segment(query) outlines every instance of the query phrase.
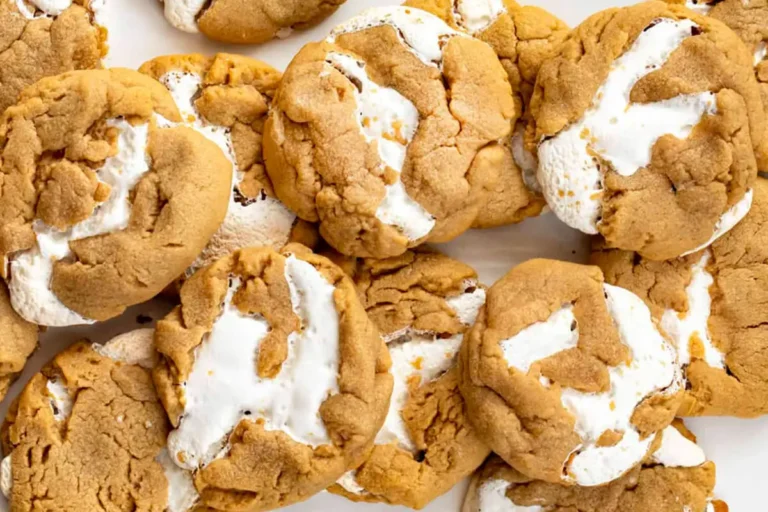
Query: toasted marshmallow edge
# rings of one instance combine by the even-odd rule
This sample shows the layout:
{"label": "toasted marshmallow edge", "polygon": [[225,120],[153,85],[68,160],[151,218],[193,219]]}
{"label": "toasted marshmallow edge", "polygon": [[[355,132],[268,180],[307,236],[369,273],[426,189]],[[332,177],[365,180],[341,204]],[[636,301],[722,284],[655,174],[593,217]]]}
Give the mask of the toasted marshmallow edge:
{"label": "toasted marshmallow edge", "polygon": [[388,25],[394,28],[403,44],[417,57],[425,64],[431,66],[442,66],[442,47],[446,38],[463,35],[459,32],[451,29],[446,23],[436,16],[419,9],[400,6],[387,6],[370,8],[333,29],[327,41],[333,44],[338,37],[344,34],[357,32],[380,26]]}
{"label": "toasted marshmallow edge", "polygon": [[241,420],[263,420],[265,431],[283,431],[297,442],[315,447],[331,442],[319,413],[320,406],[329,396],[338,393],[339,345],[339,318],[333,297],[335,288],[310,264],[291,255],[286,261],[285,277],[289,286],[293,310],[302,321],[302,330],[288,335],[288,355],[278,375],[272,379],[258,377],[256,365],[260,344],[271,329],[264,317],[241,313],[231,302],[241,283],[239,279],[232,279],[222,310],[211,331],[196,350],[193,370],[184,384],[185,408],[178,428],[169,434],[168,445],[174,463],[185,469],[197,469],[228,453],[228,436]]}
{"label": "toasted marshmallow edge", "polygon": [[[16,5],[20,13],[27,19],[32,19],[46,17],[54,17],[59,15],[72,5],[72,0],[28,0],[28,3],[23,0],[15,0]],[[27,3],[32,4],[32,9]],[[40,14],[36,13],[40,10]]]}
{"label": "toasted marshmallow edge", "polygon": [[[463,338],[461,333],[445,339],[439,338],[435,333],[415,331],[407,329],[396,332],[402,337],[407,336],[404,341],[398,343],[392,335],[382,337],[392,342],[389,347],[392,364],[390,371],[393,377],[394,384],[389,407],[385,422],[375,439],[375,445],[394,443],[401,449],[414,453],[416,449],[401,414],[409,398],[408,381],[417,376],[421,387],[440,377],[453,366]],[[473,324],[482,306],[485,302],[486,292],[473,280],[467,280],[464,284],[465,292],[446,301],[464,325],[469,326]],[[360,495],[365,493],[365,489],[355,481],[355,471],[349,471],[336,482],[349,492]]]}
{"label": "toasted marshmallow edge", "polygon": [[50,289],[54,263],[70,255],[69,242],[125,229],[128,225],[131,214],[130,192],[150,169],[147,148],[149,129],[149,123],[134,126],[122,119],[109,119],[107,125],[118,129],[117,154],[106,159],[102,167],[96,171],[99,180],[110,187],[110,194],[107,200],[96,207],[90,217],[65,231],[61,231],[38,220],[32,222],[37,241],[37,247],[12,256],[10,260],[10,280],[8,284],[12,304],[17,313],[29,322],[43,326],[60,327],[95,323],[66,307]]}
{"label": "toasted marshmallow edge", "polygon": [[[365,69],[365,63],[345,54],[332,52],[326,56],[326,64],[334,68],[355,84],[355,96],[357,108],[356,119],[360,131],[368,142],[376,145],[383,165],[400,174],[402,172],[408,147],[416,133],[419,123],[419,112],[411,102],[394,89],[380,86],[369,78]],[[376,211],[376,217],[383,223],[396,228],[412,241],[418,240],[428,235],[435,226],[435,218],[416,201],[409,196],[402,182],[398,179],[395,183],[386,186],[386,195]]]}
{"label": "toasted marshmallow edge", "polygon": [[630,176],[650,163],[653,145],[664,135],[671,135],[680,139],[686,139],[705,114],[714,114],[717,110],[715,94],[709,92],[677,96],[670,99],[648,104],[634,104],[629,101],[631,90],[640,79],[663,66],[673,52],[690,36],[697,25],[688,19],[676,21],[662,17],[641,33],[630,48],[614,62],[606,80],[598,90],[591,106],[580,120],[553,137],[542,142],[538,150],[539,163],[538,178],[548,204],[561,220],[572,227],[588,234],[597,234],[602,212],[603,174],[596,154],[622,176]]}
{"label": "toasted marshmallow edge", "polygon": [[164,13],[165,17],[170,24],[179,30],[190,33],[198,33],[197,16],[205,5],[207,0],[161,0],[164,4]]}
{"label": "toasted marshmallow edge", "polygon": [[453,18],[455,23],[470,34],[476,34],[483,31],[488,28],[502,15],[507,12],[503,0],[453,0]]}
{"label": "toasted marshmallow edge", "polygon": [[704,244],[694,249],[683,254],[682,256],[686,256],[704,249],[708,247],[736,226],[749,212],[751,208],[753,200],[753,189],[749,189],[741,200],[740,200],[721,216],[715,227],[715,231],[710,239]]}
{"label": "toasted marshmallow edge", "polygon": [[667,309],[664,313],[661,320],[661,327],[672,339],[676,344],[679,364],[684,365],[690,364],[692,359],[691,352],[692,346],[704,349],[704,360],[710,367],[724,369],[725,365],[724,354],[713,345],[710,335],[708,324],[711,311],[711,297],[709,291],[714,282],[714,278],[706,269],[711,256],[708,250],[691,269],[691,282],[686,288],[686,294],[688,302],[688,311],[680,313],[672,309]]}
{"label": "toasted marshmallow edge", "polygon": [[268,246],[280,249],[287,243],[297,216],[277,199],[264,195],[258,198],[250,199],[244,204],[238,200],[238,188],[244,177],[242,172],[238,168],[230,129],[210,123],[201,116],[194,104],[194,99],[202,87],[202,78],[194,73],[179,71],[170,71],[160,77],[159,81],[169,90],[187,124],[217,145],[232,164],[233,168],[233,184],[226,217],[219,229],[211,239],[206,247],[187,271],[190,276],[196,271],[238,248],[254,246]]}
{"label": "toasted marshmallow edge", "polygon": [[[576,419],[574,429],[583,442],[564,463],[568,475],[566,479],[582,486],[596,486],[615,480],[644,459],[655,436],[643,439],[631,423],[631,418],[637,406],[649,395],[676,389],[681,380],[674,349],[656,328],[648,309],[641,299],[629,291],[609,285],[604,285],[607,306],[617,328],[621,342],[630,349],[632,363],[609,368],[610,390],[603,393],[586,393],[563,387],[561,394],[561,403]],[[575,319],[569,304],[551,315],[547,321],[533,324],[510,339],[501,342],[502,351],[509,366],[527,373],[532,363],[578,345],[578,330],[573,330]],[[616,445],[608,447],[596,446],[599,439],[605,431],[615,431],[624,435]],[[541,382],[547,388],[547,382]]]}
{"label": "toasted marshmallow edge", "polygon": [[687,0],[685,5],[689,9],[701,15],[706,15],[711,11],[712,5],[706,2],[706,0]]}

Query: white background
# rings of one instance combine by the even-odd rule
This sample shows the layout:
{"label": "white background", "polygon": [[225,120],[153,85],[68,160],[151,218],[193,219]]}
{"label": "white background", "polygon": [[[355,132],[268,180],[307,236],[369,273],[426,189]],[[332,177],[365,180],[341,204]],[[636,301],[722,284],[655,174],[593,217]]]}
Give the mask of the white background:
{"label": "white background", "polygon": [[[166,25],[158,0],[106,0],[105,17],[111,49],[107,65],[136,68],[145,61],[162,54],[227,51],[246,54],[263,60],[282,70],[305,42],[324,38],[333,26],[367,7],[395,4],[396,0],[350,0],[330,19],[309,31],[295,33],[290,38],[255,47],[242,47],[216,44],[206,41],[202,36],[179,33]],[[709,456],[718,466],[717,496],[728,502],[733,512],[750,512],[766,509],[766,490],[759,485],[768,486],[764,471],[764,461],[768,456],[768,418],[750,421],[725,418],[702,418],[687,421]],[[588,254],[588,240],[560,223],[551,213],[540,218],[526,221],[521,225],[481,232],[470,232],[451,243],[440,246],[441,250],[474,266],[478,271],[483,282],[490,285],[516,264],[534,257],[544,257],[585,262]],[[93,327],[50,330],[41,336],[41,348],[30,361],[24,373],[0,408],[0,418],[4,416],[10,402],[21,390],[21,386],[57,352],[83,337],[99,342],[105,342],[115,335],[135,327],[137,314],[147,314],[157,320],[171,307],[158,301],[133,308],[121,318]],[[617,5],[628,5],[635,2],[599,0],[580,1],[566,0],[539,0],[521,3],[539,6],[552,11],[573,27],[595,11]],[[309,501],[286,509],[292,512],[311,512],[323,510],[338,512],[396,512],[408,509],[383,505],[354,504],[338,497],[323,493]],[[424,509],[433,512],[459,512],[465,485],[460,485]],[[8,506],[0,502],[0,511]]]}

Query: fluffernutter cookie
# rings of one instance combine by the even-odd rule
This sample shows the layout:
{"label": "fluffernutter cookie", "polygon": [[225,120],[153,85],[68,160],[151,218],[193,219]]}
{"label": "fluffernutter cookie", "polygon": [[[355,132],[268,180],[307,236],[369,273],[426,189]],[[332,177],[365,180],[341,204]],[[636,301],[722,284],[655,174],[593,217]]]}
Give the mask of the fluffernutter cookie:
{"label": "fluffernutter cookie", "polygon": [[531,479],[508,466],[498,457],[492,456],[472,479],[461,512],[524,512],[551,510],[584,510],[606,512],[641,512],[650,510],[657,512],[727,512],[727,504],[712,498],[715,482],[715,465],[707,460],[703,450],[695,444],[695,438],[681,423],[665,428],[659,447],[640,467],[636,468],[618,480],[602,487],[570,487]]}
{"label": "fluffernutter cookie", "polygon": [[751,188],[757,172],[756,156],[765,133],[766,119],[753,67],[753,58],[736,35],[720,22],[694,13],[684,7],[653,1],[596,13],[574,30],[560,49],[559,56],[546,62],[541,68],[531,104],[533,123],[532,132],[539,156],[538,178],[550,208],[567,224],[586,233],[603,235],[610,246],[638,252],[649,259],[664,260],[699,250],[733,227],[748,212],[751,202]]}
{"label": "fluffernutter cookie", "polygon": [[218,145],[233,166],[233,184],[226,216],[222,225],[187,272],[188,275],[241,247],[268,246],[278,249],[293,241],[313,246],[317,235],[313,226],[299,219],[276,198],[264,166],[262,146],[264,124],[272,99],[281,79],[281,73],[261,61],[233,54],[218,54],[211,58],[198,54],[160,56],[141,66],[140,71],[151,76],[167,87],[180,110],[183,121]]}
{"label": "fluffernutter cookie", "polygon": [[152,382],[151,371],[157,360],[152,329],[140,329],[120,336],[103,345],[79,342],[59,354],[28,383],[9,411],[2,428],[3,460],[0,466],[0,484],[13,512],[39,510],[43,502],[45,510],[134,510],[184,512],[193,510],[198,500],[191,473],[185,472],[172,463],[165,448],[169,424]]}
{"label": "fluffernutter cookie", "polygon": [[183,272],[193,262],[220,225],[226,213],[232,178],[231,165],[215,144],[190,128],[173,125],[181,119],[171,96],[157,81],[134,71],[117,69],[78,71],[44,79],[24,91],[18,103],[7,110],[0,121],[0,151],[4,181],[0,194],[0,257],[4,261],[0,274],[7,280],[14,309],[28,321],[47,327],[92,323],[118,316],[129,306],[151,299]]}
{"label": "fluffernutter cookie", "polygon": [[606,249],[599,241],[593,248],[593,262],[602,268],[608,282],[627,288],[645,300],[662,327],[677,345],[680,362],[684,368],[687,384],[680,415],[720,415],[752,417],[768,414],[768,360],[765,355],[768,344],[768,316],[766,312],[768,280],[768,184],[765,179],[759,177],[754,188],[754,205],[742,222],[707,249],[684,258],[663,262],[650,261],[630,252]]}
{"label": "fluffernutter cookie", "polygon": [[594,487],[616,480],[640,464],[652,449],[656,435],[671,423],[682,398],[682,378],[674,347],[661,333],[641,298],[624,289],[605,284],[599,268],[547,260],[531,260],[516,267],[487,291],[487,301],[472,329],[466,335],[459,355],[460,383],[473,426],[484,441],[509,464],[532,478],[560,484]]}
{"label": "fluffernutter cookie", "polygon": [[164,14],[169,23],[176,28],[183,31],[193,33],[201,32],[208,38],[221,42],[248,44],[263,43],[277,37],[281,38],[286,37],[295,29],[307,28],[321,21],[335,12],[347,0],[217,0],[213,3],[209,0],[160,0],[164,5]]}
{"label": "fluffernutter cookie", "polygon": [[485,289],[478,283],[475,271],[467,265],[438,253],[421,250],[385,260],[365,260],[358,262],[354,271],[356,285],[368,315],[377,326],[388,345],[392,366],[390,371],[394,379],[394,389],[385,423],[376,438],[373,450],[365,456],[357,468],[347,473],[329,490],[355,501],[382,502],[420,509],[455,485],[479,466],[490,451],[472,430],[458,386],[458,373],[454,362],[464,333],[473,322],[485,299]]}
{"label": "fluffernutter cookie", "polygon": [[275,99],[265,132],[266,164],[278,197],[304,220],[320,223],[320,232],[333,248],[346,255],[381,258],[399,255],[424,241],[448,241],[471,227],[499,179],[499,168],[505,152],[499,141],[508,136],[517,114],[506,73],[489,45],[452,29],[435,15],[408,7],[384,7],[371,9],[337,27],[325,42],[306,45],[289,65]]}
{"label": "fluffernutter cookie", "polygon": [[156,343],[163,358],[153,377],[174,428],[168,438],[169,453],[178,466],[195,472],[195,484],[204,506],[219,510],[270,510],[304,500],[330,486],[370,448],[385,416],[392,387],[388,355],[375,327],[366,315],[350,279],[330,261],[295,243],[278,252],[268,248],[243,249],[197,272],[181,288],[181,305],[157,325]]}
{"label": "fluffernutter cookie", "polygon": [[12,308],[8,291],[4,283],[0,280],[0,400],[2,400],[18,374],[22,371],[27,359],[38,346],[38,327],[24,320]]}

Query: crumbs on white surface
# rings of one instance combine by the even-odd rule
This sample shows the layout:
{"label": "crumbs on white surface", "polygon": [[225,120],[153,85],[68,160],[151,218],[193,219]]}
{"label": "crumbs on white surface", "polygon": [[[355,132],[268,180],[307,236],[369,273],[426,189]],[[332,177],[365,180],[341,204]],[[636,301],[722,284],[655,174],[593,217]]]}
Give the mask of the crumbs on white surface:
{"label": "crumbs on white surface", "polygon": [[147,152],[149,123],[134,126],[121,118],[108,120],[107,125],[118,130],[117,154],[106,159],[102,167],[96,171],[99,181],[109,186],[110,194],[107,200],[96,206],[90,217],[63,232],[38,220],[32,222],[37,242],[36,248],[13,255],[11,259],[9,288],[12,304],[17,313],[29,322],[44,326],[59,327],[94,323],[66,307],[50,289],[54,263],[70,255],[69,242],[123,230],[128,226],[131,214],[130,193],[150,168]]}
{"label": "crumbs on white surface", "polygon": [[394,28],[403,44],[426,65],[435,66],[442,66],[442,47],[447,38],[462,36],[460,32],[454,30],[438,17],[419,9],[397,6],[370,8],[333,29],[327,41],[333,43],[341,35],[365,30],[376,27],[388,25]]}
{"label": "crumbs on white surface", "polygon": [[657,20],[639,35],[631,47],[614,62],[606,80],[598,90],[589,108],[580,120],[550,139],[540,142],[538,153],[539,161],[538,178],[548,203],[560,219],[572,227],[588,234],[597,234],[602,211],[603,175],[605,171],[600,167],[607,164],[621,176],[629,176],[649,164],[653,147],[659,138],[665,135],[671,135],[679,139],[686,139],[705,114],[714,114],[717,110],[715,95],[711,92],[683,95],[653,103],[635,104],[630,102],[630,93],[635,84],[646,75],[661,68],[675,50],[692,34],[697,25],[688,19],[674,20],[663,18]]}
{"label": "crumbs on white surface", "polygon": [[673,426],[669,426],[662,432],[662,442],[660,447],[652,456],[653,461],[666,467],[683,467],[687,468],[700,466],[706,462],[706,457],[703,450],[694,442],[688,439],[684,436]]}
{"label": "crumbs on white surface", "polygon": [[173,462],[168,451],[164,448],[156,458],[156,460],[163,468],[166,479],[168,483],[168,499],[166,512],[186,512],[192,509],[199,502],[200,497],[194,484],[193,477],[191,472],[181,468]]}
{"label": "crumbs on white surface", "polygon": [[681,255],[686,256],[692,254],[708,247],[736,226],[749,212],[751,208],[753,200],[753,189],[749,189],[742,198],[727,211],[723,214],[716,224],[714,233],[708,241],[696,248]]}
{"label": "crumbs on white surface", "polygon": [[681,365],[691,364],[693,348],[704,350],[704,361],[711,367],[725,369],[725,356],[713,345],[709,330],[708,323],[711,312],[711,297],[709,291],[714,282],[714,277],[706,270],[711,256],[707,250],[691,269],[691,281],[685,289],[689,308],[684,312],[678,312],[672,309],[666,310],[662,316],[661,327],[673,340],[677,346],[678,360]]}
{"label": "crumbs on white surface", "polygon": [[263,419],[266,431],[281,430],[298,442],[315,447],[331,442],[319,413],[320,406],[329,396],[338,393],[339,343],[339,320],[333,296],[335,288],[310,264],[291,255],[286,261],[285,278],[289,286],[293,310],[302,321],[302,330],[288,334],[288,354],[276,378],[263,378],[256,374],[254,362],[262,341],[271,328],[264,317],[244,314],[231,302],[241,283],[239,279],[232,279],[222,310],[211,331],[196,350],[193,370],[184,384],[186,405],[179,427],[169,435],[168,446],[173,459],[184,469],[195,469],[228,452],[228,435],[241,420]]}
{"label": "crumbs on white surface", "polygon": [[[345,54],[332,52],[326,56],[326,63],[348,78],[355,87],[355,95],[357,110],[357,122],[360,130],[368,142],[376,145],[382,164],[400,174],[403,169],[408,147],[416,133],[419,123],[419,112],[411,102],[394,89],[380,86],[368,77],[365,63]],[[398,179],[395,183],[386,186],[386,193],[376,212],[376,217],[385,224],[395,227],[412,241],[418,240],[428,235],[435,226],[435,218],[408,194],[402,181]]]}
{"label": "crumbs on white surface", "polygon": [[197,24],[197,17],[201,10],[205,7],[207,0],[161,0],[164,4],[164,14],[169,23],[176,28],[185,32],[192,33],[196,33],[200,31]]}

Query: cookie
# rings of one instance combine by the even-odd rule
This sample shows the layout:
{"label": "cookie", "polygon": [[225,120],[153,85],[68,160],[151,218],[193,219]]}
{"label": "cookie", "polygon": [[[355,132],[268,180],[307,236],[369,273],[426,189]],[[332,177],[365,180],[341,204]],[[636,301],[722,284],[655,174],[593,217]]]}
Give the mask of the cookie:
{"label": "cookie", "polygon": [[657,434],[671,423],[682,398],[681,375],[673,345],[663,336],[641,299],[625,289],[605,284],[599,268],[549,260],[532,260],[516,267],[488,290],[487,301],[472,329],[467,333],[459,355],[461,387],[473,425],[485,442],[510,465],[532,478],[587,487],[603,485],[622,476],[646,458]]}
{"label": "cookie", "polygon": [[358,501],[398,504],[419,509],[447,491],[478,468],[490,451],[475,434],[469,423],[458,387],[458,374],[454,361],[464,333],[473,322],[485,299],[485,289],[478,284],[476,272],[467,265],[437,253],[410,251],[401,256],[385,260],[367,260],[360,262],[355,270],[355,280],[366,311],[388,345],[392,363],[391,373],[394,379],[394,390],[384,425],[377,435],[374,448],[357,469],[346,473],[330,491]]}
{"label": "cookie", "polygon": [[320,232],[329,244],[344,255],[381,258],[396,256],[421,243],[451,240],[471,227],[496,184],[505,151],[498,141],[507,138],[517,114],[506,74],[489,45],[454,30],[438,18],[426,12],[406,7],[373,8],[337,27],[326,41],[305,46],[290,64],[279,87],[265,131],[264,145],[267,169],[278,197],[302,219],[320,223]]}
{"label": "cookie", "polygon": [[484,228],[520,221],[527,217],[540,214],[545,204],[536,177],[537,162],[535,155],[526,148],[523,137],[529,114],[528,108],[539,69],[544,61],[553,56],[570,31],[567,25],[545,10],[535,6],[521,6],[512,0],[408,0],[405,5],[422,9],[437,15],[455,29],[463,31],[491,45],[507,73],[513,92],[518,110],[523,113],[512,136],[508,141],[500,179],[487,204],[481,211],[473,227]]}
{"label": "cookie", "polygon": [[603,235],[611,247],[635,251],[653,260],[670,259],[703,248],[733,227],[748,212],[751,202],[750,189],[757,173],[755,153],[765,133],[766,123],[752,57],[737,36],[720,22],[681,7],[653,1],[597,13],[577,28],[560,48],[559,56],[544,63],[540,71],[531,104],[533,137],[538,145],[538,178],[550,208],[567,224],[586,233]]}
{"label": "cookie", "polygon": [[8,291],[4,283],[0,280],[0,401],[4,398],[11,384],[22,370],[27,359],[37,347],[38,341],[38,327],[24,320],[12,308]]}
{"label": "cookie", "polygon": [[170,24],[180,30],[193,33],[201,32],[208,38],[222,42],[248,44],[264,43],[276,37],[285,38],[295,29],[302,29],[310,27],[334,13],[347,0],[217,0],[213,3],[209,0],[160,0],[164,5],[164,14]]}
{"label": "cookie", "polygon": [[760,177],[755,184],[755,198],[753,208],[741,223],[706,250],[677,260],[662,262],[649,261],[631,252],[606,249],[599,242],[594,246],[593,262],[602,268],[608,282],[627,288],[643,298],[662,327],[676,343],[688,382],[680,415],[721,415],[752,417],[768,414],[768,359],[763,355],[768,344],[768,321],[766,317],[768,270],[768,183]]}
{"label": "cookie", "polygon": [[0,113],[16,102],[19,94],[24,88],[33,84],[39,79],[73,70],[98,68],[102,57],[106,52],[106,33],[94,23],[94,13],[100,4],[98,0],[2,0],[0,4],[0,49],[0,68],[2,72],[0,83]]}
{"label": "cookie", "polygon": [[233,183],[227,214],[222,225],[188,271],[188,275],[239,248],[255,246],[269,246],[279,250],[290,241],[297,241],[312,246],[317,237],[313,226],[299,219],[276,198],[265,170],[262,149],[263,128],[272,98],[281,78],[281,73],[263,62],[243,56],[228,54],[218,54],[211,58],[197,54],[158,57],[144,64],[139,70],[163,83],[173,96],[184,120],[196,130],[218,145],[233,165]]}
{"label": "cookie", "polygon": [[153,298],[191,264],[216,231],[226,213],[231,187],[231,165],[215,144],[190,128],[172,125],[181,119],[171,96],[160,83],[134,71],[117,69],[76,71],[44,79],[23,92],[18,103],[7,110],[0,121],[0,152],[4,182],[0,192],[0,258],[9,262],[0,272],[8,282],[13,306],[23,318],[38,325],[57,326],[91,323],[120,315],[127,307]]}
{"label": "cookie", "polygon": [[705,512],[728,511],[727,506],[721,501],[713,500],[712,495],[715,484],[715,465],[707,460],[703,450],[695,444],[695,438],[681,425],[664,429],[659,449],[640,466],[613,483],[600,487],[571,487],[530,479],[507,465],[497,456],[491,457],[472,480],[461,512],[540,512],[544,510],[576,510],[608,512],[640,512],[644,511],[665,512]]}
{"label": "cookie", "polygon": [[157,325],[156,343],[163,359],[155,374],[155,382],[174,428],[167,439],[172,459],[181,467],[196,472],[195,483],[204,505],[217,510],[269,510],[307,499],[336,481],[370,446],[385,417],[392,386],[387,350],[359,301],[353,283],[337,266],[296,243],[278,252],[268,248],[243,249],[194,274],[181,289],[181,305]]}
{"label": "cookie", "polygon": [[164,446],[170,425],[152,384],[151,369],[158,358],[152,342],[153,330],[143,329],[125,334],[102,346],[80,342],[63,351],[28,383],[9,411],[2,429],[3,452],[5,457],[0,465],[0,484],[13,512],[40,510],[142,510],[185,512],[192,509],[198,499],[190,476],[171,463]]}
{"label": "cookie", "polygon": [[[698,14],[707,15],[722,22],[734,31],[742,40],[754,56],[755,71],[759,84],[764,105],[768,111],[768,64],[765,59],[768,54],[768,3],[764,0],[721,0],[708,2],[704,0],[665,0],[671,4],[684,5]],[[768,171],[768,131],[764,136],[757,155],[758,161],[758,166],[761,171]]]}

